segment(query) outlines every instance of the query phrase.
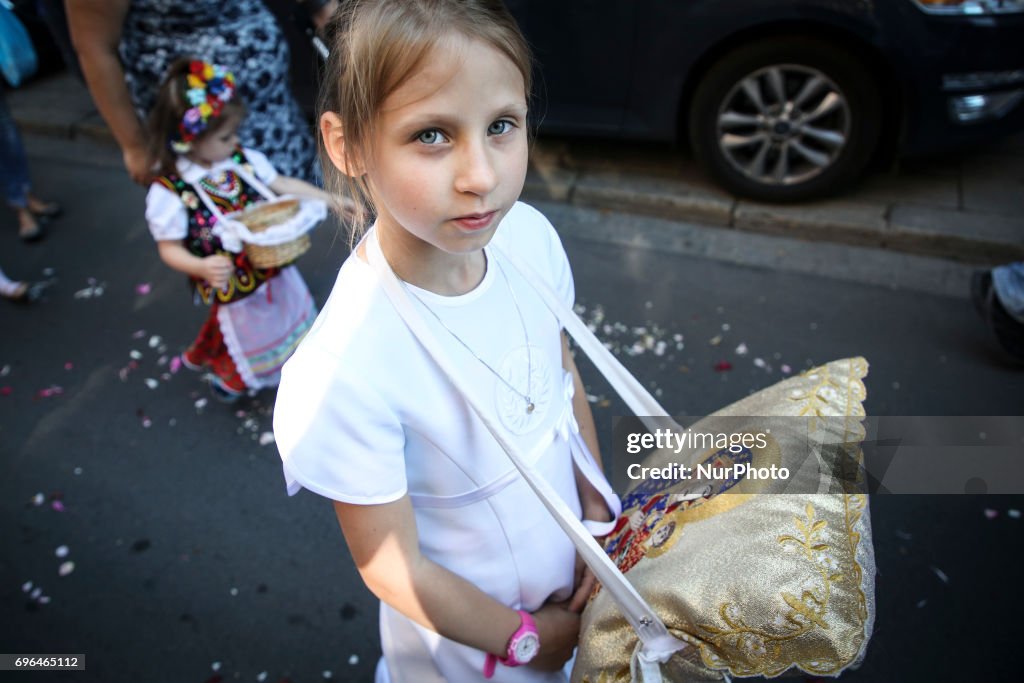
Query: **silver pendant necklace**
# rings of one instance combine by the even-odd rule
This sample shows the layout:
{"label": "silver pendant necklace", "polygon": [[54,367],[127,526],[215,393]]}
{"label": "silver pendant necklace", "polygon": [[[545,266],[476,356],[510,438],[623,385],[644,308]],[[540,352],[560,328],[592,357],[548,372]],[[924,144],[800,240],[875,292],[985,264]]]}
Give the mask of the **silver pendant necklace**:
{"label": "silver pendant necklace", "polygon": [[430,306],[411,289],[405,281],[399,278],[403,288],[419,302],[437,321],[448,333],[501,382],[517,395],[523,399],[526,413],[531,415],[535,409],[535,405],[531,398],[532,391],[532,356],[527,327],[514,290],[501,264],[495,259],[488,257],[487,261],[488,265],[493,261],[507,286],[519,319],[526,343],[528,366],[526,393],[521,392],[485,361],[461,338],[444,322]]}

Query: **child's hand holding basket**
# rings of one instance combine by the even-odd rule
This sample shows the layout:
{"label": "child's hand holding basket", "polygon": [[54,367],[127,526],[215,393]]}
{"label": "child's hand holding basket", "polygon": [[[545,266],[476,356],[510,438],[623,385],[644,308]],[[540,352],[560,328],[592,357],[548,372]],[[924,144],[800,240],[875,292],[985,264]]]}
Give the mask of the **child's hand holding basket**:
{"label": "child's hand holding basket", "polygon": [[292,263],[310,248],[311,244],[308,232],[326,217],[327,209],[325,202],[316,199],[289,197],[285,196],[272,201],[261,202],[245,209],[225,216],[225,227],[244,245],[244,249],[251,263],[258,268],[280,267]]}

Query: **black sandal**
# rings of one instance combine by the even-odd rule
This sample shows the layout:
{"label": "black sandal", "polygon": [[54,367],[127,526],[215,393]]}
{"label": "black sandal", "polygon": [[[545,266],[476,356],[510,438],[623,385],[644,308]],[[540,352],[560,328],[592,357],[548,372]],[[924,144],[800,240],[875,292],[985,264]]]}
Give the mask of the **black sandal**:
{"label": "black sandal", "polygon": [[1002,304],[995,291],[990,271],[980,271],[972,275],[971,290],[971,299],[982,318],[994,335],[1000,346],[1015,362],[1024,363],[1024,324],[1012,317]]}
{"label": "black sandal", "polygon": [[30,207],[29,209],[35,216],[43,218],[54,218],[62,214],[63,208],[61,205],[55,202],[44,202],[42,208],[38,210],[35,210]]}

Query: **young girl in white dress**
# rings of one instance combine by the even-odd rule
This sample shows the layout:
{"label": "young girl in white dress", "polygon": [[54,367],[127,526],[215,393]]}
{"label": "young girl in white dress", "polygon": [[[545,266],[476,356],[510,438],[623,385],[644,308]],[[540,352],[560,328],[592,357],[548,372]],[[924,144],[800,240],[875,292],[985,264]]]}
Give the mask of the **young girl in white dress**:
{"label": "young girl in white dress", "polygon": [[246,391],[277,385],[282,366],[315,319],[316,310],[307,286],[295,267],[256,268],[239,248],[230,252],[219,222],[224,215],[285,193],[331,202],[331,196],[305,181],[280,175],[261,152],[239,146],[237,132],[246,111],[236,94],[233,75],[220,66],[185,57],[170,67],[149,120],[152,165],[160,170],[146,197],[146,218],[162,259],[169,267],[189,275],[196,299],[210,307],[208,317],[196,339],[180,358],[189,369],[209,369],[215,396],[229,402]]}
{"label": "young girl in white dress", "polygon": [[366,585],[381,601],[380,622],[383,657],[377,668],[378,682],[562,681],[578,638],[579,614],[595,583],[568,539],[523,480],[493,436],[404,322],[382,289],[380,278],[389,268],[505,438],[530,455],[532,465],[597,536],[606,533],[621,507],[600,470],[594,425],[583,387],[560,324],[509,256],[529,263],[569,307],[574,299],[573,281],[566,255],[552,226],[538,211],[517,201],[524,183],[528,154],[527,110],[531,58],[516,25],[499,0],[353,0],[336,17],[319,123],[328,180],[342,182],[375,219],[341,268],[331,296],[309,334],[283,371],[273,421],[289,494],[304,488],[332,500],[348,547]]}

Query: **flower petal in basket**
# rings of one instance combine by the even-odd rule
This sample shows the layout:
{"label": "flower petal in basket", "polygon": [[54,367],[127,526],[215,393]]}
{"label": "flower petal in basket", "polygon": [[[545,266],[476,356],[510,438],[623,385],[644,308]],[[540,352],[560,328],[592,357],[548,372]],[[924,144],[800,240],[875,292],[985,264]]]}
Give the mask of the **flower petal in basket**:
{"label": "flower petal in basket", "polygon": [[[838,456],[859,465],[867,363],[861,357],[832,362],[762,390],[690,426],[693,433],[765,434],[764,444],[734,452],[716,446],[658,450],[642,461],[644,467],[661,468],[674,464],[730,464],[746,458],[752,467],[792,467],[789,480],[700,480],[699,476],[641,480],[623,498],[623,516],[606,542],[606,551],[658,614],[673,635],[693,645],[661,666],[663,678],[670,681],[725,680],[734,676],[775,676],[793,668],[817,675],[835,675],[861,660],[874,623],[874,560],[866,495],[855,486],[837,489],[821,485],[820,454],[836,454],[821,445],[840,444],[847,448]],[[638,638],[606,591],[599,589],[583,613],[580,645],[572,678],[575,683],[630,682],[629,662]]]}

